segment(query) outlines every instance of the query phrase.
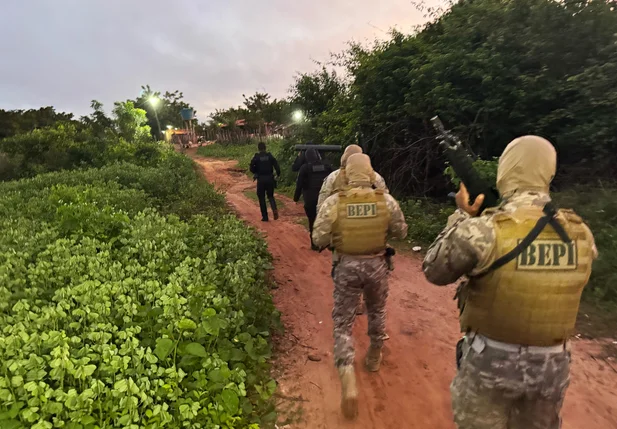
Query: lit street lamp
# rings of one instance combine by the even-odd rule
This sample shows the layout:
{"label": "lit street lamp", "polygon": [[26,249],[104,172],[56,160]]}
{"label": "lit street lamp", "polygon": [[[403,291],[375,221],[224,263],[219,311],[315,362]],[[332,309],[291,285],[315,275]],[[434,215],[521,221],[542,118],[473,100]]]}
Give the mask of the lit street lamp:
{"label": "lit street lamp", "polygon": [[156,108],[160,102],[159,98],[155,96],[151,96],[148,100],[152,106],[153,108],[157,124],[159,137],[162,133],[160,124]]}
{"label": "lit street lamp", "polygon": [[301,110],[297,110],[293,112],[293,119],[295,122],[299,122],[303,120],[304,116],[303,112]]}

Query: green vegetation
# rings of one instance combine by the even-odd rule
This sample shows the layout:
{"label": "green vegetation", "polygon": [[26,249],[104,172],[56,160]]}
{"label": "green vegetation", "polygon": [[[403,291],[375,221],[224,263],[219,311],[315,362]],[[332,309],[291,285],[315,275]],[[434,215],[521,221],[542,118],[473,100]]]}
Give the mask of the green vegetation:
{"label": "green vegetation", "polygon": [[450,187],[443,175],[443,158],[437,146],[429,119],[437,113],[447,126],[464,138],[475,153],[486,160],[499,155],[510,140],[523,134],[536,134],[546,137],[556,145],[560,159],[559,185],[569,185],[617,176],[616,124],[617,104],[617,9],[613,0],[598,0],[580,3],[545,0],[462,0],[410,35],[393,32],[390,39],[367,47],[354,44],[333,60],[347,71],[343,79],[326,70],[300,75],[292,89],[293,101],[308,113],[307,133],[313,141],[346,145],[359,140],[393,190],[407,195],[428,196],[443,195]]}
{"label": "green vegetation", "polygon": [[[169,146],[151,141],[148,127],[144,125],[145,113],[129,102],[116,104],[113,118],[103,118],[97,108],[89,121],[59,122],[0,140],[0,155],[13,162],[8,177],[28,177],[20,180],[0,182],[0,377],[0,426],[4,429],[65,427],[70,429],[125,428],[256,428],[271,425],[277,417],[270,399],[277,386],[269,374],[270,330],[278,326],[278,315],[272,303],[265,272],[272,264],[264,242],[226,210],[223,196],[201,178],[190,160],[173,152]],[[56,155],[66,156],[58,165]]]}
{"label": "green vegetation", "polygon": [[109,163],[129,160],[140,165],[153,165],[165,156],[164,146],[157,142],[152,141],[149,135],[150,130],[146,123],[145,111],[135,108],[132,102],[116,103],[113,112],[113,118],[105,117],[101,104],[93,101],[94,113],[80,122],[59,121],[45,128],[37,128],[0,140],[0,180],[8,180],[32,176],[46,172],[92,166],[100,167]]}
{"label": "green vegetation", "polygon": [[617,186],[608,187],[580,185],[554,194],[555,202],[561,207],[573,207],[581,215],[588,224],[593,232],[599,253],[599,259],[594,263],[592,276],[589,286],[585,289],[586,297],[603,306],[617,303],[617,255],[614,250],[617,245]]}

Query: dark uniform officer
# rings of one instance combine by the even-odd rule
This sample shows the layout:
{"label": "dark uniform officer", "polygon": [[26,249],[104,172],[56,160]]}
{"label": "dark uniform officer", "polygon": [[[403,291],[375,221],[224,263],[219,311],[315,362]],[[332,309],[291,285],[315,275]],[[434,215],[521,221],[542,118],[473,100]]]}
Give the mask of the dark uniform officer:
{"label": "dark uniform officer", "polygon": [[276,184],[274,174],[276,170],[276,176],[280,176],[280,168],[278,162],[271,153],[267,152],[265,143],[261,142],[258,145],[259,153],[256,153],[251,162],[250,169],[257,181],[257,195],[259,200],[262,217],[262,221],[268,222],[268,215],[266,201],[267,196],[271,206],[275,220],[278,220],[278,212],[274,195],[274,189]]}
{"label": "dark uniform officer", "polygon": [[[292,165],[292,171],[295,172],[299,172],[301,167],[307,162],[306,155],[305,151],[300,151],[297,156]],[[314,143],[310,141],[305,144],[308,145],[314,145]],[[317,154],[318,158],[322,158],[321,157],[318,151]]]}
{"label": "dark uniform officer", "polygon": [[[332,171],[331,166],[327,163],[320,159],[318,152],[314,149],[308,149],[305,153],[305,158],[306,162],[299,170],[294,197],[294,201],[298,202],[301,195],[303,196],[305,212],[307,216],[309,224],[309,231],[312,236],[313,227],[317,214],[317,204],[320,190],[324,180]],[[311,236],[311,246],[312,250],[318,250],[318,246],[315,246]]]}

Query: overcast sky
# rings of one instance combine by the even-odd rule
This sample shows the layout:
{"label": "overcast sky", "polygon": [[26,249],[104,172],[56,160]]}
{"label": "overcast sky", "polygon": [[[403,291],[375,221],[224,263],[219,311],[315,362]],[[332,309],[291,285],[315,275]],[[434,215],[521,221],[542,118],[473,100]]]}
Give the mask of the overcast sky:
{"label": "overcast sky", "polygon": [[285,97],[296,73],[315,70],[314,60],[328,60],[330,52],[340,52],[349,40],[364,41],[386,36],[385,32],[394,27],[406,33],[425,19],[410,0],[127,0],[0,0],[0,109],[34,108],[48,105],[80,115],[89,113],[90,100],[97,99],[110,108],[113,101],[137,97],[141,85],[148,84],[155,90],[181,90],[203,119],[216,108],[224,108],[240,104],[243,94],[265,91],[276,97]]}

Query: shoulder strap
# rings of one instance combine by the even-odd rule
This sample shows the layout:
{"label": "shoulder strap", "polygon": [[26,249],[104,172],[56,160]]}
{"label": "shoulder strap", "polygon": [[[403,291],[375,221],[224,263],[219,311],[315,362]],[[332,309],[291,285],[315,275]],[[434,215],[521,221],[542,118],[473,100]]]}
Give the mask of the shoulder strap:
{"label": "shoulder strap", "polygon": [[560,237],[563,242],[569,244],[571,240],[567,233],[559,222],[557,221],[556,216],[557,213],[554,207],[551,203],[547,203],[543,208],[544,216],[540,218],[532,229],[525,238],[518,243],[516,247],[506,254],[496,260],[482,276],[503,266],[515,259],[534,241],[547,225],[551,225]]}

